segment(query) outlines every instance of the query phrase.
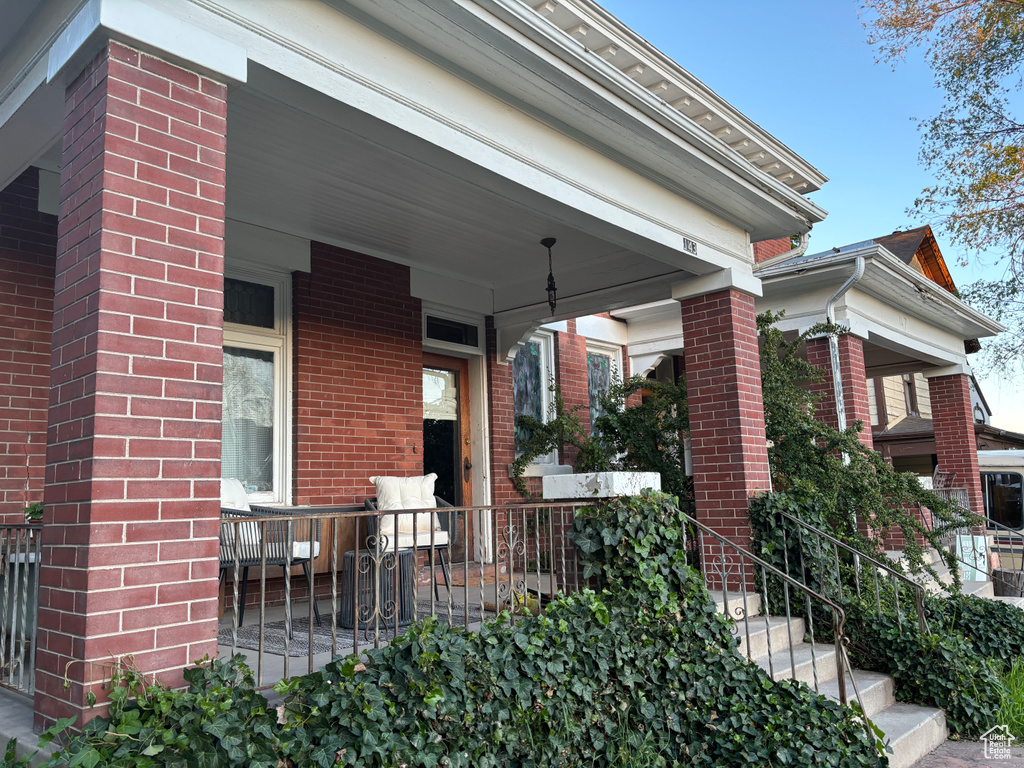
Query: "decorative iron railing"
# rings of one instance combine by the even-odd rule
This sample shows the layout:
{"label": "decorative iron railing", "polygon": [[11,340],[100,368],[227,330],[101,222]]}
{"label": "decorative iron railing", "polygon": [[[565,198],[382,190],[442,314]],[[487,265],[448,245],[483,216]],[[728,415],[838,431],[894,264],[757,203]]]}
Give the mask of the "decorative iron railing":
{"label": "decorative iron railing", "polygon": [[[734,620],[734,631],[748,661],[766,657],[754,653],[753,635],[763,626],[768,672],[775,680],[777,673],[798,679],[797,645],[803,641],[810,647],[811,689],[820,694],[826,694],[823,684],[835,675],[840,703],[848,706],[851,701],[846,682],[852,683],[854,698],[864,713],[864,704],[847,654],[845,629],[846,615],[840,605],[682,512],[684,522],[684,543],[691,559],[699,557],[702,575],[710,592],[721,595],[724,613]],[[773,646],[773,631],[777,625],[773,620],[784,619],[783,627],[787,635],[786,652],[780,662]],[[821,615],[829,616],[829,627],[819,627]],[[865,726],[870,740],[876,738],[865,716]],[[771,612],[768,607],[781,602],[781,611]],[[824,651],[830,645],[834,651],[834,657]],[[749,610],[757,602],[761,603],[755,613]],[[781,595],[768,593],[774,589],[780,590]]]}
{"label": "decorative iron railing", "polygon": [[38,597],[38,571],[41,560],[40,540],[42,527],[38,525],[0,525],[0,558],[4,566],[0,574],[0,616],[3,622],[0,632],[0,686],[31,695],[34,691],[34,677]]}
{"label": "decorative iron railing", "polygon": [[[360,509],[258,508],[249,512],[222,510],[220,555],[222,579],[231,576],[230,603],[219,639],[223,650],[247,652],[259,685],[270,685],[293,674],[293,658],[309,671],[338,654],[358,653],[368,647],[377,648],[399,634],[408,623],[430,616],[469,628],[506,611],[510,617],[539,609],[557,594],[578,590],[582,584],[575,548],[568,537],[576,512],[589,502],[461,507],[440,507],[435,510],[372,511]],[[259,615],[246,625],[244,596]],[[293,584],[291,568],[301,566],[306,573]],[[418,583],[423,569],[431,575],[429,583]],[[245,590],[249,570],[253,589]],[[317,601],[308,600],[311,583]],[[301,615],[293,604],[304,601]]]}
{"label": "decorative iron railing", "polygon": [[783,511],[780,517],[796,529],[798,562],[789,564],[790,532],[783,526],[783,550],[786,555],[786,570],[806,584],[809,580],[826,595],[841,604],[854,594],[869,605],[874,604],[877,617],[884,612],[894,612],[900,629],[910,613],[908,602],[914,607],[908,618],[916,621],[919,630],[923,633],[929,632],[924,600],[926,593],[923,587],[891,565],[886,564],[867,555],[814,526]]}

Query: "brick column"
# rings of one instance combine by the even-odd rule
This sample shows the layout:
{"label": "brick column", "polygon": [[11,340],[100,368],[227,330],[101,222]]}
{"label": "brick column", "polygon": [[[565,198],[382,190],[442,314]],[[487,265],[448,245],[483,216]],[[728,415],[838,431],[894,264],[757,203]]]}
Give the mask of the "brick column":
{"label": "brick column", "polygon": [[945,375],[930,375],[926,370],[925,375],[928,379],[939,471],[956,472],[954,486],[967,488],[972,511],[981,516],[984,510],[977,452],[977,448],[968,375],[958,372]]}
{"label": "brick column", "polygon": [[226,86],[112,41],[66,90],[45,500],[47,504],[43,543],[37,659],[36,726],[42,726],[65,714],[91,716],[85,700],[90,691],[103,700],[104,664],[130,653],[137,668],[173,685],[182,683],[181,668],[207,654],[216,656],[221,396]]}
{"label": "brick column", "polygon": [[24,522],[23,508],[30,502],[43,501],[51,339],[52,330],[54,270],[56,251],[57,218],[38,211],[38,169],[30,168],[0,193],[0,375],[0,523],[20,524]]}
{"label": "brick column", "polygon": [[744,547],[749,545],[749,497],[770,488],[761,387],[756,317],[753,298],[733,288],[681,300],[682,324],[685,343],[685,369],[689,401],[690,434],[692,443],[696,513],[700,521]]}
{"label": "brick column", "polygon": [[[589,392],[587,358],[587,338],[576,334],[576,320],[567,320],[567,331],[555,333],[555,376],[561,391],[563,402],[568,410],[580,404],[586,407],[576,413],[585,434],[589,434],[590,430]],[[563,446],[560,450],[561,464],[572,465],[576,459],[577,449],[572,446]]]}
{"label": "brick column", "polygon": [[[864,361],[863,340],[848,334],[837,337],[847,426],[851,426],[858,420],[862,422],[862,428],[859,434],[860,443],[873,448],[868,387]],[[824,373],[823,381],[811,385],[811,391],[820,396],[816,414],[818,419],[834,427],[838,427],[838,422],[831,359],[827,336],[810,340],[807,344],[807,360]]]}

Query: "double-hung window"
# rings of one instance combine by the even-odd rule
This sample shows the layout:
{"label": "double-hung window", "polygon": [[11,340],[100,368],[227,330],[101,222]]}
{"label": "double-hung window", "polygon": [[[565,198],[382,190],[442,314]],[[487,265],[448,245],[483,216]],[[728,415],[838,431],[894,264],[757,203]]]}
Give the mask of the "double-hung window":
{"label": "double-hung window", "polygon": [[290,278],[279,274],[239,270],[229,272],[225,279],[224,298],[224,343],[221,477],[239,479],[252,502],[288,502],[290,460],[288,418],[289,316]]}

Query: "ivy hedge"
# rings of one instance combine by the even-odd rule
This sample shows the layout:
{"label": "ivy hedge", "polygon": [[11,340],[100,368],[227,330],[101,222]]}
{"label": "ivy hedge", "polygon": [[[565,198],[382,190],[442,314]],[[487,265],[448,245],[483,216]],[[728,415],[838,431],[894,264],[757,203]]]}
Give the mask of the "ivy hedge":
{"label": "ivy hedge", "polygon": [[729,622],[716,610],[698,573],[686,565],[677,508],[670,496],[653,494],[603,503],[578,518],[573,533],[588,573],[602,589],[556,599],[541,615],[512,622],[505,615],[473,634],[427,618],[384,648],[330,663],[321,671],[281,683],[284,705],[274,718],[239,662],[211,662],[188,672],[189,690],[173,692],[126,678],[115,681],[116,701],[109,718],[98,718],[58,756],[74,766],[318,766],[521,766],[713,766],[780,765],[885,766],[888,760],[857,714],[791,681],[777,683],[738,654]]}

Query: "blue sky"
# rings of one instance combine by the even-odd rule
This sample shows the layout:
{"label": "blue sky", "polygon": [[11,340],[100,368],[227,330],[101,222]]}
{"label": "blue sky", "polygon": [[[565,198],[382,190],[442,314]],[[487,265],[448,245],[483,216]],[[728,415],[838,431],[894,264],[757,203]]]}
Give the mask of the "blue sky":
{"label": "blue sky", "polygon": [[[829,212],[827,219],[813,228],[810,249],[814,253],[924,223],[905,212],[932,177],[918,162],[920,138],[915,118],[926,118],[938,112],[943,101],[920,51],[912,51],[898,67],[877,62],[858,14],[860,2],[848,0],[735,0],[730,3],[711,3],[692,0],[599,0],[600,4],[820,170],[831,180],[810,197]],[[998,425],[1024,433],[1024,408],[1020,408],[1019,382],[979,378]],[[984,277],[995,278],[1002,274],[1002,267],[960,266],[962,254],[940,230],[935,232],[955,282],[962,286]]]}

